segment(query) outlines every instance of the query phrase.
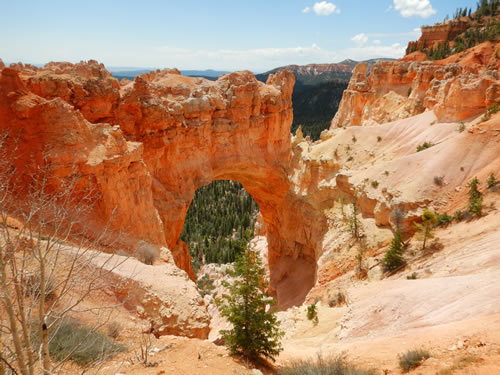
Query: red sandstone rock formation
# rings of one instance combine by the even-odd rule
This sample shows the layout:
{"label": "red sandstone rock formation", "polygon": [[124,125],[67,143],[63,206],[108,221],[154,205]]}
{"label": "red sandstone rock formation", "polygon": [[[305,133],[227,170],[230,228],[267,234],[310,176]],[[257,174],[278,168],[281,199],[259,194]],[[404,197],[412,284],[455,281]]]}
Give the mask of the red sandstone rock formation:
{"label": "red sandstone rock formation", "polygon": [[422,26],[421,29],[422,34],[418,41],[414,42],[409,42],[408,47],[410,50],[416,43],[416,48],[419,50],[423,48],[433,48],[443,42],[448,42],[453,40],[457,36],[466,30],[470,27],[470,20],[467,16],[460,19],[455,19],[444,23],[431,26]]}
{"label": "red sandstone rock formation", "polygon": [[110,220],[114,229],[124,229],[123,239],[142,239],[158,243],[164,242],[164,236],[154,205],[151,191],[152,179],[142,159],[143,146],[139,143],[126,141],[120,129],[107,124],[91,124],[69,104],[59,97],[49,100],[33,94],[21,79],[18,71],[10,68],[4,68],[0,73],[0,131],[9,135],[10,142],[5,142],[4,147],[10,148],[10,152],[15,152],[16,171],[20,182],[19,189],[29,184],[29,176],[36,166],[45,163],[50,165],[50,172],[53,177],[61,178],[80,176],[78,183],[83,186],[92,185],[99,197],[96,208],[95,221],[97,225]]}
{"label": "red sandstone rock formation", "polygon": [[49,150],[48,157],[53,166],[52,174],[62,177],[78,174],[93,182],[100,195],[94,218],[97,224],[112,218],[112,228],[124,231],[124,241],[132,245],[136,240],[144,240],[171,248],[176,264],[194,278],[187,247],[179,238],[186,213],[196,189],[218,179],[230,179],[241,182],[260,205],[269,240],[269,264],[271,271],[271,282],[281,307],[301,303],[315,280],[317,249],[320,245],[326,220],[303,196],[297,195],[289,179],[291,156],[289,131],[292,120],[291,96],[294,82],[292,73],[283,72],[270,76],[266,84],[257,81],[251,72],[241,72],[225,75],[214,82],[199,78],[184,77],[176,70],[166,70],[145,74],[121,85],[96,61],[78,64],[50,63],[43,69],[32,69],[21,64],[1,70],[0,79],[0,117],[3,129],[8,129],[19,135],[21,142],[18,171],[27,176],[30,157],[40,164],[44,150]]}
{"label": "red sandstone rock formation", "polygon": [[[368,77],[366,64],[357,65],[337,113],[332,121],[331,128],[340,127],[347,125],[361,125],[369,123],[381,123],[409,117],[433,109],[440,121],[449,121],[462,120],[479,114],[498,99],[497,95],[500,78],[497,67],[500,59],[496,52],[500,42],[486,42],[462,53],[437,62],[414,62],[408,61],[380,62],[375,65],[372,73]],[[475,64],[471,64],[472,58]]]}

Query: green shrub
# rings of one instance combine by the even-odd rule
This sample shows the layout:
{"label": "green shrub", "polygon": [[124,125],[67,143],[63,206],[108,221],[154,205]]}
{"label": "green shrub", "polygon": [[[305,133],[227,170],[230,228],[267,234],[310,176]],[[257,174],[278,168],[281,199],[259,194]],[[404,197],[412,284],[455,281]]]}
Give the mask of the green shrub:
{"label": "green shrub", "polygon": [[498,182],[495,177],[493,173],[491,173],[487,180],[487,188],[490,189],[496,186]]}
{"label": "green shrub", "polygon": [[381,136],[377,136],[377,142],[381,142],[382,141],[382,137]]}
{"label": "green shrub", "polygon": [[457,131],[461,133],[462,132],[465,130],[465,126],[464,122],[462,122],[458,125],[457,130]]}
{"label": "green shrub", "polygon": [[430,142],[424,142],[423,144],[419,145],[416,147],[416,151],[419,152],[429,148],[433,146],[434,146],[434,144]]}
{"label": "green shrub", "polygon": [[371,185],[373,188],[377,188],[379,184],[379,182],[375,180],[374,179],[371,183]]}
{"label": "green shrub", "polygon": [[204,274],[200,279],[198,279],[196,283],[202,297],[211,293],[215,287],[214,284],[214,280],[211,279],[208,274]]}
{"label": "green shrub", "polygon": [[453,216],[453,219],[457,221],[458,222],[462,221],[464,218],[464,212],[460,210],[459,210],[455,211],[455,212]]}
{"label": "green shrub", "polygon": [[279,375],[374,375],[377,373],[373,370],[367,370],[358,368],[341,356],[324,359],[323,357],[318,356],[317,360],[301,360],[293,362],[285,367],[281,368],[278,372]]}
{"label": "green shrub", "polygon": [[61,321],[59,326],[55,329],[53,334],[50,339],[49,350],[50,356],[57,361],[61,361],[67,358],[72,360],[82,366],[87,365],[95,361],[108,358],[117,353],[125,351],[125,347],[117,344],[108,337],[100,332],[90,327],[84,325],[74,319],[66,318]]}
{"label": "green shrub", "polygon": [[413,350],[409,350],[405,353],[398,356],[399,360],[399,365],[403,372],[407,372],[421,365],[424,360],[430,357],[430,355],[428,351],[420,349]]}
{"label": "green shrub", "polygon": [[416,280],[417,278],[417,274],[418,273],[414,272],[412,274],[407,276],[407,279],[410,280]]}
{"label": "green shrub", "polygon": [[355,143],[357,142],[357,139],[354,134],[352,137],[352,142]]}
{"label": "green shrub", "polygon": [[443,225],[445,226],[449,224],[453,221],[453,217],[449,215],[445,214],[438,214],[437,217],[437,225],[439,226]]}
{"label": "green shrub", "polygon": [[315,302],[314,304],[309,305],[307,308],[307,317],[310,321],[311,319],[315,325],[318,324],[318,316]]}
{"label": "green shrub", "polygon": [[497,113],[500,109],[500,105],[499,105],[496,103],[489,107],[484,115],[482,116],[481,121],[486,121],[490,119],[492,114]]}

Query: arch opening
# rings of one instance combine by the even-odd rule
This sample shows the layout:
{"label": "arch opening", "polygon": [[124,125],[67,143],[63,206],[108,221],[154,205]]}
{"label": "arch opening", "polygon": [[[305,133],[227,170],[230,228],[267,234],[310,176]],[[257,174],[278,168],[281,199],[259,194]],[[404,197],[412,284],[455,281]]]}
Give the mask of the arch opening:
{"label": "arch opening", "polygon": [[182,233],[180,239],[188,244],[193,269],[196,273],[200,266],[211,263],[222,264],[235,262],[235,257],[245,249],[254,235],[259,206],[247,191],[243,187],[240,183],[229,180],[218,180],[196,190],[194,197],[187,212]]}

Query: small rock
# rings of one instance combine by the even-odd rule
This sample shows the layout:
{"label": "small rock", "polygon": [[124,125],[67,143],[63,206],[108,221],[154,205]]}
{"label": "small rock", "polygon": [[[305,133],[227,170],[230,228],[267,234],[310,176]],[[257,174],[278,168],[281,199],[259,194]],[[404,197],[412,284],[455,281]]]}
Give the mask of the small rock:
{"label": "small rock", "polygon": [[460,340],[460,342],[459,340],[456,346],[458,349],[463,349],[464,347],[464,342]]}
{"label": "small rock", "polygon": [[263,374],[260,370],[256,369],[253,369],[252,372],[252,374],[257,375],[263,375]]}
{"label": "small rock", "polygon": [[457,350],[457,346],[455,345],[451,346],[448,350],[450,351],[454,351]]}

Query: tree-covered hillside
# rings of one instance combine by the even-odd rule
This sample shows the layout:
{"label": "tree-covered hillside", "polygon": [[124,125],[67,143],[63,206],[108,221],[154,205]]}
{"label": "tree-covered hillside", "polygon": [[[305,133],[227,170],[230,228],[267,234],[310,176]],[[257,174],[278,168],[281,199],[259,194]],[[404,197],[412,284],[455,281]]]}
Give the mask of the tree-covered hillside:
{"label": "tree-covered hillside", "polygon": [[313,86],[304,86],[294,89],[292,98],[293,102],[294,118],[292,126],[293,134],[300,124],[304,135],[308,135],[314,140],[318,140],[322,130],[329,128],[331,121],[337,110],[343,95],[343,91],[347,88],[348,82],[344,80],[338,80],[334,81],[330,81]]}
{"label": "tree-covered hillside", "polygon": [[259,210],[258,206],[251,196],[245,191],[241,184],[231,181],[215,181],[210,184],[197,190],[187,214],[181,239],[189,245],[194,268],[197,269],[201,263],[225,263],[234,262],[236,254],[241,252],[253,236],[256,217]]}

